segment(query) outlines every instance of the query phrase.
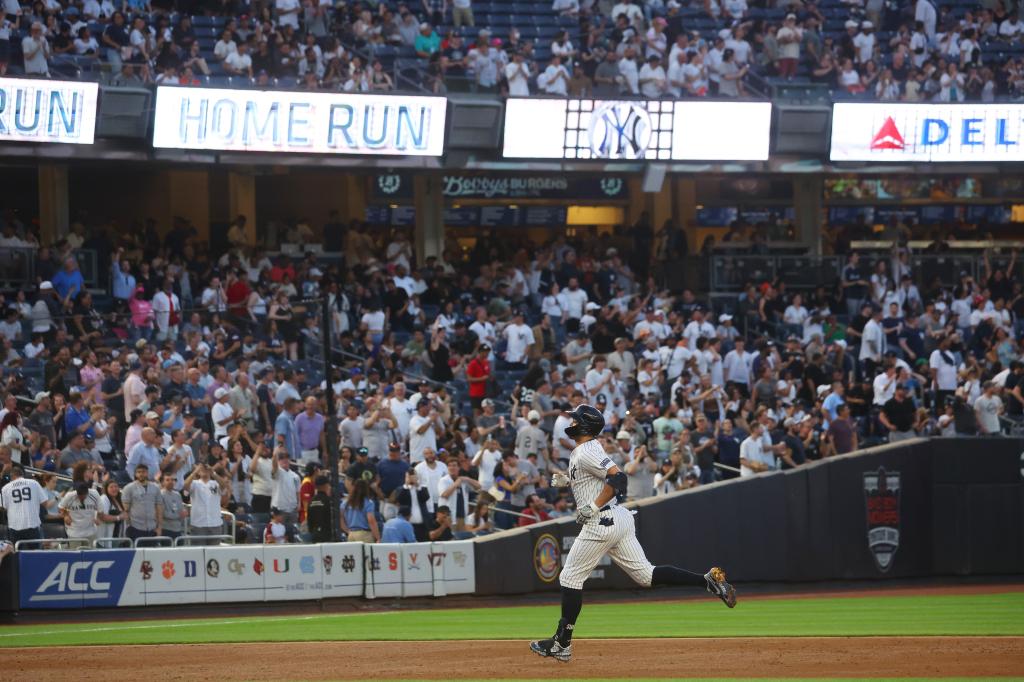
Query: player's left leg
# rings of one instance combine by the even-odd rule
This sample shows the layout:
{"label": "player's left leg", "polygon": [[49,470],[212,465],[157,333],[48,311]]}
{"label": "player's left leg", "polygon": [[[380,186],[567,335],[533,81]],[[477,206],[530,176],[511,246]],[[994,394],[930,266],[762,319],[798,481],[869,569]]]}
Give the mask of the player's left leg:
{"label": "player's left leg", "polygon": [[551,657],[563,662],[568,662],[571,657],[571,642],[576,621],[582,609],[584,583],[606,552],[609,545],[617,541],[618,536],[614,527],[591,524],[583,527],[567,555],[559,578],[561,587],[561,616],[554,636],[548,639],[532,641],[530,647],[533,652],[545,657]]}
{"label": "player's left leg", "polygon": [[736,591],[726,580],[724,571],[716,567],[712,568],[704,575],[669,565],[654,566],[647,558],[635,534],[635,525],[631,512],[623,509],[616,516],[616,521],[620,520],[626,531],[621,539],[607,551],[608,556],[636,582],[644,586],[670,585],[702,587],[719,598],[731,609],[736,603]]}

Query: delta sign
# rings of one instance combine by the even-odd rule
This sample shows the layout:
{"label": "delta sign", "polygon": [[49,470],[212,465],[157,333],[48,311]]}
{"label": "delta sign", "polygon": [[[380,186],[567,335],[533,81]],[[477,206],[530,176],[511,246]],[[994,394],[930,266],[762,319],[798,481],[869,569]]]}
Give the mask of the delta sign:
{"label": "delta sign", "polygon": [[1024,104],[934,104],[836,103],[833,108],[830,159],[836,161],[903,162],[1024,161]]}

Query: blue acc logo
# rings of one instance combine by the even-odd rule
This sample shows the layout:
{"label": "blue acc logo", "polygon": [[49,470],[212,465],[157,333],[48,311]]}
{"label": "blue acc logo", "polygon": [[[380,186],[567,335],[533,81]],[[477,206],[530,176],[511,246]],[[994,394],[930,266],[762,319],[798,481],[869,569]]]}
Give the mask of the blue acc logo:
{"label": "blue acc logo", "polygon": [[591,114],[588,131],[590,140],[590,148],[594,158],[617,159],[640,159],[644,157],[653,135],[653,126],[648,112],[638,104],[627,102],[611,102],[598,105]]}
{"label": "blue acc logo", "polygon": [[107,551],[72,552],[19,552],[20,598],[22,608],[40,608],[90,605],[95,606],[116,606],[119,600],[136,553],[132,550],[113,550]]}

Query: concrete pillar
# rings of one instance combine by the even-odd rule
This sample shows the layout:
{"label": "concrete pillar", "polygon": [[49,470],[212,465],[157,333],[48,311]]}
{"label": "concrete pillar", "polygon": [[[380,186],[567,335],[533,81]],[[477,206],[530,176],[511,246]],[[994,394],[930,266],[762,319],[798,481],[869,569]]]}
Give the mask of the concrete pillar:
{"label": "concrete pillar", "polygon": [[793,183],[793,200],[795,216],[795,225],[798,242],[807,248],[811,254],[818,255],[822,254],[821,227],[824,185],[822,177],[800,176]]}
{"label": "concrete pillar", "polygon": [[414,176],[414,199],[415,213],[414,242],[419,265],[423,264],[429,256],[442,256],[445,243],[445,233],[443,217],[444,201],[441,185],[442,175],[422,173]]}
{"label": "concrete pillar", "polygon": [[203,240],[209,239],[210,205],[209,173],[206,169],[192,170],[179,170],[175,169],[166,171],[165,182],[167,215],[160,220],[161,229],[169,230],[172,226],[174,217],[178,216],[188,219],[195,227]]}
{"label": "concrete pillar", "polygon": [[232,171],[228,173],[228,193],[229,221],[233,221],[236,216],[241,215],[247,219],[246,228],[246,236],[249,244],[254,244],[256,240],[256,187],[255,176]]}
{"label": "concrete pillar", "polygon": [[70,212],[68,172],[68,166],[61,164],[40,164],[38,168],[38,193],[41,239],[44,244],[50,244],[69,234]]}
{"label": "concrete pillar", "polygon": [[670,180],[675,207],[674,219],[679,226],[684,229],[688,243],[690,253],[695,253],[700,247],[695,233],[692,226],[696,218],[697,205],[696,184],[694,179],[685,177]]}

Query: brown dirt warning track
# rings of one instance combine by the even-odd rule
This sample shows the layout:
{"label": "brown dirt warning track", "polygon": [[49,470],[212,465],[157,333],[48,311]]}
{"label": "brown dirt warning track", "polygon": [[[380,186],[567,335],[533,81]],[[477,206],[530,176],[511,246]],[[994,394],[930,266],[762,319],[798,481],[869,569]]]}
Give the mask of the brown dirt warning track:
{"label": "brown dirt warning track", "polygon": [[929,677],[1018,676],[1024,673],[1024,637],[831,637],[583,640],[574,643],[574,660],[567,665],[533,655],[524,641],[423,642],[339,642],[166,645],[5,649],[0,656],[5,679],[80,681],[96,680],[195,681],[290,680],[554,678],[563,679],[657,677],[833,677]]}

